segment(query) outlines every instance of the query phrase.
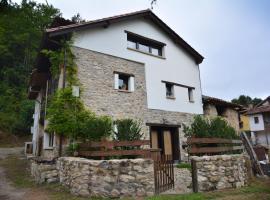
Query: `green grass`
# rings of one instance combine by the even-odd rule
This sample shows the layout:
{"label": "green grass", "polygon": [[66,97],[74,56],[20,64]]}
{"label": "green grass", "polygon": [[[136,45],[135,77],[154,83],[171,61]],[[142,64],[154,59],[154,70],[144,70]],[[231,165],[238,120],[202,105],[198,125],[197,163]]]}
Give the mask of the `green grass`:
{"label": "green grass", "polygon": [[148,200],[204,200],[206,199],[202,193],[195,193],[197,194],[192,194],[176,195],[165,195],[155,196],[147,198],[145,199]]}
{"label": "green grass", "polygon": [[35,185],[34,181],[30,178],[29,177],[30,172],[28,167],[28,161],[24,159],[18,159],[20,158],[13,156],[11,156],[5,159],[1,160],[0,161],[0,165],[4,168],[5,168],[6,175],[9,180],[11,180],[14,186],[20,188],[27,188],[32,187]]}
{"label": "green grass", "polygon": [[189,163],[179,163],[178,165],[177,163],[177,168],[185,168],[191,170],[191,164]]}

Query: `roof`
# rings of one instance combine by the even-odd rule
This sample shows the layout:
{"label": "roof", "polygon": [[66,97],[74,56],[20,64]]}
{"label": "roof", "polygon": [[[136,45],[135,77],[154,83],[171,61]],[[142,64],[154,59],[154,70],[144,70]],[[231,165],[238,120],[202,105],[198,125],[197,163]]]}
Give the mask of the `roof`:
{"label": "roof", "polygon": [[231,107],[237,109],[243,108],[242,107],[241,105],[230,102],[217,98],[204,95],[202,95],[202,97],[203,103],[207,103],[216,105],[223,106]]}
{"label": "roof", "polygon": [[270,112],[270,106],[259,106],[261,107],[256,107],[246,112],[248,113],[245,114],[249,115],[263,113]]}
{"label": "roof", "polygon": [[199,64],[203,61],[204,57],[201,55],[185,41],[175,32],[165,23],[152,12],[151,10],[147,9],[148,10],[143,10],[130,13],[127,14],[117,15],[110,17],[100,19],[91,21],[74,24],[72,24],[64,26],[60,26],[52,28],[46,29],[46,33],[47,33],[49,37],[52,37],[61,35],[73,32],[74,31],[82,30],[91,28],[99,26],[108,27],[110,24],[122,21],[136,18],[141,17],[147,18],[154,22],[157,25],[163,30],[171,37],[174,42],[178,44],[188,52],[195,60],[197,64]]}
{"label": "roof", "polygon": [[249,115],[263,113],[270,112],[270,105],[263,105],[264,103],[268,101],[269,103],[270,101],[270,96],[267,97],[267,98],[258,104],[253,108],[247,111],[246,114]]}
{"label": "roof", "polygon": [[264,104],[266,101],[270,102],[270,96],[269,96],[261,102],[254,107],[258,107]]}

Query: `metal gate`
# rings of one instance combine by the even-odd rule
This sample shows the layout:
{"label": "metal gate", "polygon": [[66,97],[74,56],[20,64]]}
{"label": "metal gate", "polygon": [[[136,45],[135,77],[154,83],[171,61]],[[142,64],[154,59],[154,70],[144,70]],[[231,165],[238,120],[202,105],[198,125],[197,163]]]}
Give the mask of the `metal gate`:
{"label": "metal gate", "polygon": [[154,162],[154,168],[155,188],[155,194],[159,194],[168,190],[174,188],[174,165],[173,167],[174,162],[172,158],[172,155],[163,155],[161,156],[157,156],[153,158]]}

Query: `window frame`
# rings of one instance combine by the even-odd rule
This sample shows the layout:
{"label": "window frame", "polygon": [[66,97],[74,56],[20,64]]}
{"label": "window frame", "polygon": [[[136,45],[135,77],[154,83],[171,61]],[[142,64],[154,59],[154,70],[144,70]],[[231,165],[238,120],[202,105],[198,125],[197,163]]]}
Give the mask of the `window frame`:
{"label": "window frame", "polygon": [[[175,99],[175,94],[174,85],[170,83],[165,83],[166,94],[166,98],[171,99]],[[168,92],[167,87],[169,86],[171,90],[171,95],[168,95]]]}
{"label": "window frame", "polygon": [[259,124],[259,117],[258,116],[254,116],[254,124]]}
{"label": "window frame", "polygon": [[[164,48],[166,45],[166,44],[149,38],[127,31],[124,32],[128,35],[127,36],[127,48],[131,50],[134,50],[145,54],[150,55],[161,58],[165,58],[164,53]],[[132,42],[136,44],[136,48],[130,47],[128,44],[130,42]],[[140,49],[140,45],[146,46],[148,49],[149,50],[144,50]],[[156,54],[153,53],[152,49],[156,49],[158,53]]]}
{"label": "window frame", "polygon": [[48,150],[50,150],[54,148],[55,146],[55,134],[51,133],[52,134],[44,132],[43,139],[43,149]]}
{"label": "window frame", "polygon": [[[125,73],[121,72],[114,72],[114,89],[121,92],[125,92],[130,93],[135,91],[135,78],[133,77],[136,77],[132,74]],[[119,77],[120,75],[122,76],[126,76],[128,79],[127,89],[120,89],[119,86],[119,79],[120,81]]]}

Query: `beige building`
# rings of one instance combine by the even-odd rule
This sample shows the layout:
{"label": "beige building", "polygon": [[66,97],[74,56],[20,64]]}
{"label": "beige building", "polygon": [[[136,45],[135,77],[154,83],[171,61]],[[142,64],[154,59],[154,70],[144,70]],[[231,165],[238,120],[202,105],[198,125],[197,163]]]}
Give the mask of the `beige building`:
{"label": "beige building", "polygon": [[203,107],[204,115],[209,116],[211,116],[216,117],[214,116],[219,116],[223,118],[233,127],[239,132],[240,130],[239,123],[240,125],[240,118],[239,111],[241,110],[241,106],[237,104],[233,103],[220,99],[203,95],[202,100],[203,98]]}

